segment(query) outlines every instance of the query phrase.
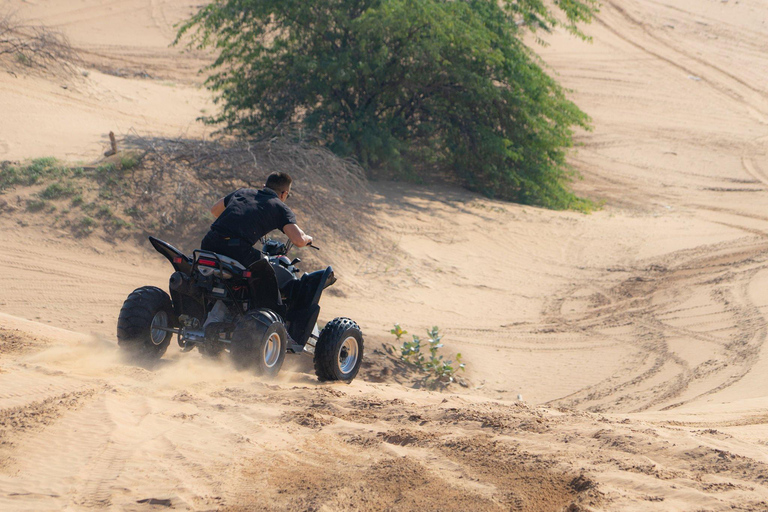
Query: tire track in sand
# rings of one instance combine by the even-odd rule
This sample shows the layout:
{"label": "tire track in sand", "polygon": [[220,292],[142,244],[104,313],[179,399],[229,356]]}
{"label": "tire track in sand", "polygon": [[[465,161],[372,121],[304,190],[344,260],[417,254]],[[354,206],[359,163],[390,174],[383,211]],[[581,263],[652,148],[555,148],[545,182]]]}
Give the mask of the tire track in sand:
{"label": "tire track in sand", "polygon": [[[599,308],[584,306],[579,314],[563,314],[570,297],[583,288],[595,289],[595,282],[574,287],[564,295],[551,300],[544,313],[548,321],[581,336],[612,336],[632,346],[638,353],[630,366],[596,384],[549,403],[598,411],[608,410],[639,411],[655,408],[670,409],[725,389],[748,375],[757,360],[768,333],[763,313],[750,299],[747,289],[759,271],[768,268],[768,243],[750,237],[734,243],[705,246],[672,254],[637,271],[633,277],[605,286],[606,294],[613,298],[611,306]],[[624,325],[629,334],[615,335],[615,328]],[[700,314],[705,306],[710,315]],[[649,272],[648,268],[665,269]],[[714,313],[718,319],[709,320]]]}
{"label": "tire track in sand", "polygon": [[747,157],[742,157],[742,165],[745,170],[754,178],[766,185],[768,185],[768,176],[751,158]]}
{"label": "tire track in sand", "polygon": [[[661,48],[653,48],[649,45],[640,43],[626,35],[598,17],[595,18],[601,25],[619,38],[634,47],[692,76],[703,76],[702,70],[706,70],[710,72],[704,81],[716,90],[740,103],[758,117],[763,124],[768,124],[768,106],[764,97],[765,93],[732,73],[683,49],[676,47],[652,33],[646,25],[629,14],[626,9],[619,6],[614,2],[610,1],[606,4],[632,26],[637,28],[656,45]],[[701,69],[696,69],[680,62],[680,57],[695,62]],[[760,103],[758,107],[755,102]]]}

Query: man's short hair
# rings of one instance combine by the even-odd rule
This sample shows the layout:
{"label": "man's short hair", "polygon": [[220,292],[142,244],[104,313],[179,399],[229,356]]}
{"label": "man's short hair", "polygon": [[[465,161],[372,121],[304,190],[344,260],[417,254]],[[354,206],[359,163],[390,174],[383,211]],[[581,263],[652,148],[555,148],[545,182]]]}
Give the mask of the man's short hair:
{"label": "man's short hair", "polygon": [[287,173],[279,172],[275,172],[270,174],[266,181],[265,186],[279,193],[288,191],[290,186],[292,182],[292,178]]}

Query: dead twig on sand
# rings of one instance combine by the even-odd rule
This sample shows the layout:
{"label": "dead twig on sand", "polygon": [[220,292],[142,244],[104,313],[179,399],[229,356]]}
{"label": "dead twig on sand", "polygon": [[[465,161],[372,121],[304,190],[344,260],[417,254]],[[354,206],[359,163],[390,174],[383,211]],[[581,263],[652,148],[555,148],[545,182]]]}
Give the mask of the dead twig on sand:
{"label": "dead twig on sand", "polygon": [[76,52],[72,47],[67,38],[61,33],[41,25],[26,25],[16,20],[10,13],[0,13],[0,66],[9,69],[22,67],[32,69],[39,69],[54,73],[75,73],[74,65],[79,59]]}

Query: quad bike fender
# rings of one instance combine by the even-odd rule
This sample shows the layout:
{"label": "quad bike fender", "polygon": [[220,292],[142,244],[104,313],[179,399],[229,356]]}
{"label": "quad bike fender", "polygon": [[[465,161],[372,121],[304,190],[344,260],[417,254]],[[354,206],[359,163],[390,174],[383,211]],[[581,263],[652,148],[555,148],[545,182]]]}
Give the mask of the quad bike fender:
{"label": "quad bike fender", "polygon": [[294,341],[301,346],[305,345],[316,326],[320,310],[319,302],[324,289],[333,284],[336,280],[333,269],[329,266],[325,269],[306,274],[293,286],[298,286],[294,303],[286,315],[286,319],[289,323],[289,333]]}
{"label": "quad bike fender", "polygon": [[281,302],[278,284],[274,269],[265,257],[252,263],[248,269],[253,275],[248,281],[251,295],[252,307],[267,308],[275,311],[283,317],[285,313],[285,308]]}
{"label": "quad bike fender", "polygon": [[328,266],[325,270],[319,270],[308,274],[309,279],[318,279],[317,287],[311,301],[311,304],[318,304],[324,289],[330,286],[336,282],[335,274],[332,267]]}
{"label": "quad bike fender", "polygon": [[148,236],[149,240],[153,247],[161,254],[166,257],[173,266],[175,270],[188,274],[191,272],[193,260],[171,245],[164,241],[158,239],[152,236]]}

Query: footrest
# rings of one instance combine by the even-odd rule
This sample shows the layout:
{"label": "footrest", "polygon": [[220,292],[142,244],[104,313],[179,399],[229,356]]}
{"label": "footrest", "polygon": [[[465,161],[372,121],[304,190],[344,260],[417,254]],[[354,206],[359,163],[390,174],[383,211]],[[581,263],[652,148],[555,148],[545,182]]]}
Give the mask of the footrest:
{"label": "footrest", "polygon": [[304,346],[295,342],[291,336],[287,333],[287,346],[286,351],[293,353],[302,353],[304,350]]}

